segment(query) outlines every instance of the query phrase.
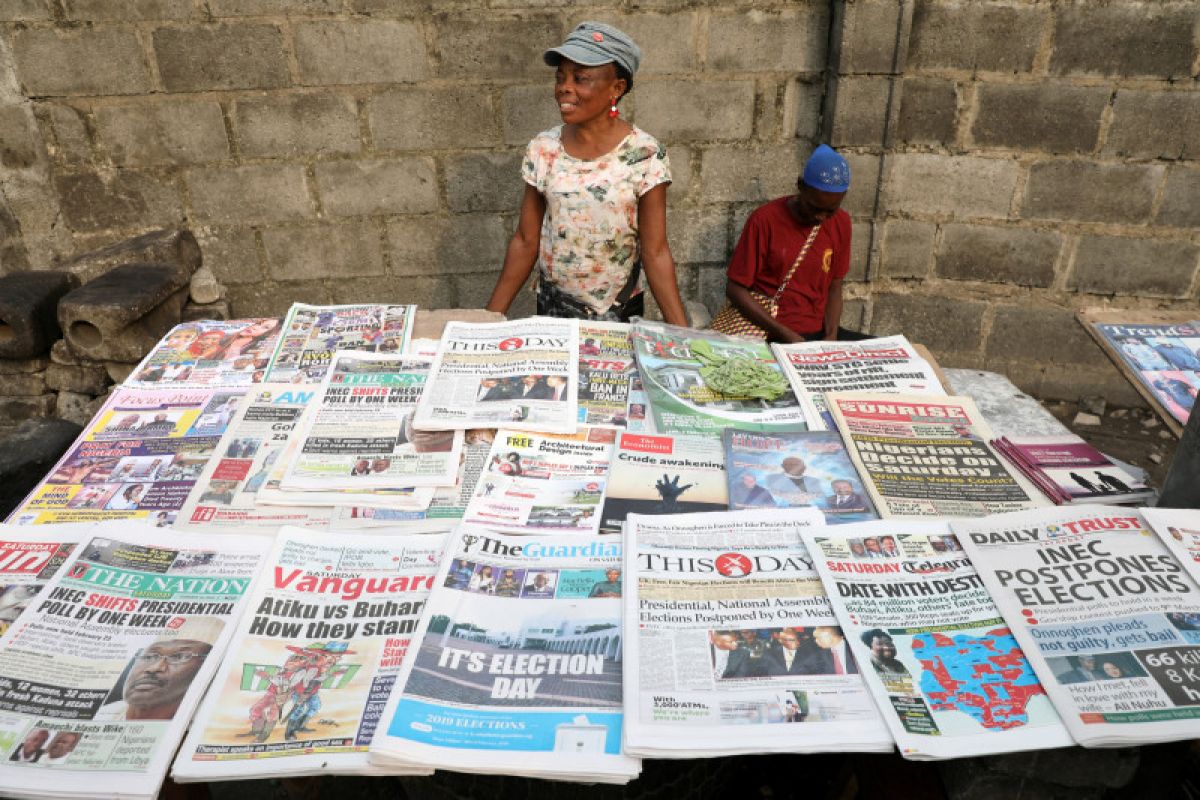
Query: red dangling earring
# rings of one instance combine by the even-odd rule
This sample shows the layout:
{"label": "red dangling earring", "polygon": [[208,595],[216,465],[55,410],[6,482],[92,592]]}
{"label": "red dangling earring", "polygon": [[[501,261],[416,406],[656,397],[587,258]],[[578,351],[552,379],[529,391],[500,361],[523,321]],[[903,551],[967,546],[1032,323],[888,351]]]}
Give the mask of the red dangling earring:
{"label": "red dangling earring", "polygon": [[613,100],[609,109],[608,114],[610,119],[614,119],[618,117],[619,113],[615,100]]}

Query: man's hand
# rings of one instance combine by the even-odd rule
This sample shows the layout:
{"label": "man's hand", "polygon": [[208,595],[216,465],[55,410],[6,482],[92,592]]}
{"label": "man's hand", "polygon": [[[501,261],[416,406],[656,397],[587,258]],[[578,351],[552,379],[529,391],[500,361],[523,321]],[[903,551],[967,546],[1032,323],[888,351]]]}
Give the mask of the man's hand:
{"label": "man's hand", "polygon": [[665,502],[673,502],[683,493],[695,484],[688,484],[681,487],[679,485],[680,475],[670,478],[664,473],[663,477],[655,483],[655,487],[664,501]]}

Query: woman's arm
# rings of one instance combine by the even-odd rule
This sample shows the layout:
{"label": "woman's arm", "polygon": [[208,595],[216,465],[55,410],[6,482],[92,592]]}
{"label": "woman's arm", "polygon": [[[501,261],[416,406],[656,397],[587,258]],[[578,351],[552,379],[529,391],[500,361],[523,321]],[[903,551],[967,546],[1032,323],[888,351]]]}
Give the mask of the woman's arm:
{"label": "woman's arm", "polygon": [[839,278],[832,281],[829,287],[824,318],[824,339],[828,341],[836,341],[843,308],[843,280]]}
{"label": "woman's arm", "polygon": [[486,306],[486,310],[506,313],[517,294],[525,283],[537,259],[542,223],[546,207],[545,197],[531,185],[526,184],[520,210],[518,225],[508,245],[501,273]]}
{"label": "woman's arm", "polygon": [[767,341],[789,343],[804,341],[803,338],[771,316],[767,310],[755,299],[750,290],[731,280],[727,280],[726,297],[746,318],[767,332]]}
{"label": "woman's arm", "polygon": [[688,322],[677,284],[676,268],[666,236],[666,183],[655,186],[640,197],[638,207],[639,237],[642,260],[649,286],[666,322],[673,325],[687,326]]}

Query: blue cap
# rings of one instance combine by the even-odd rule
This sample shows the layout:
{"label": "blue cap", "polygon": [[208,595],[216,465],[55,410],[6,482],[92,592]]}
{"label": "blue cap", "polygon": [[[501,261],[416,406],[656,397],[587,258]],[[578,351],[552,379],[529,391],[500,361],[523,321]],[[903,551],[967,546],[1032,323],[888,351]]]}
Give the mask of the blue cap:
{"label": "blue cap", "polygon": [[805,164],[802,179],[807,186],[825,192],[840,193],[848,191],[850,184],[850,169],[846,159],[829,146],[821,143],[816,149]]}

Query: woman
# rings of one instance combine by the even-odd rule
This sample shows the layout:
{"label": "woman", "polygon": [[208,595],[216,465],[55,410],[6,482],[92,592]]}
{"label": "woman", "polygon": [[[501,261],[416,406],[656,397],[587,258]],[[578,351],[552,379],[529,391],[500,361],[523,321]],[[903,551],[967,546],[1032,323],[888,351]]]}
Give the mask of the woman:
{"label": "woman", "polygon": [[273,342],[280,324],[280,320],[273,318],[265,318],[242,329],[233,336],[225,347],[224,358],[228,360],[232,360],[244,354],[257,354],[264,346]]}
{"label": "woman", "polygon": [[564,125],[537,135],[527,148],[521,172],[526,184],[517,229],[509,244],[500,276],[486,309],[505,313],[537,262],[539,266],[537,311],[543,315],[625,321],[644,312],[644,301],[638,279],[642,268],[666,322],[685,326],[687,322],[666,235],[666,188],[671,179],[665,149],[652,137],[620,118],[617,103],[630,89],[642,54],[634,42],[618,29],[594,21],[580,24],[561,46],[544,52],[545,63],[556,68],[554,93]]}

